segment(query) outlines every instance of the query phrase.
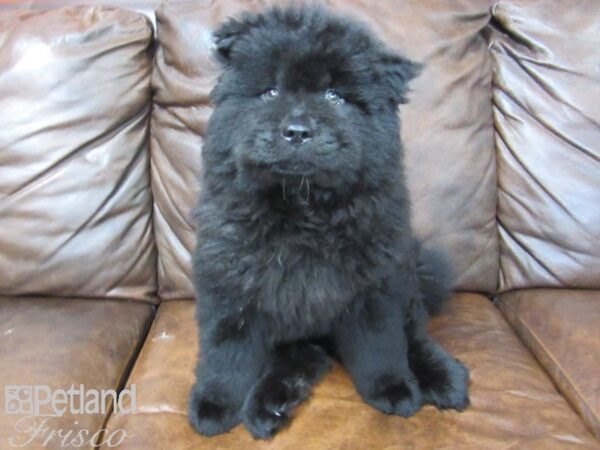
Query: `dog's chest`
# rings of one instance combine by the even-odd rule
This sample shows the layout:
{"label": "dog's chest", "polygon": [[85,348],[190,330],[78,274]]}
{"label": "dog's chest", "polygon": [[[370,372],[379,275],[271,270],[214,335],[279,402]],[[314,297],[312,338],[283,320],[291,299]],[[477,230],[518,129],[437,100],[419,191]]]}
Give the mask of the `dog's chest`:
{"label": "dog's chest", "polygon": [[287,226],[277,223],[263,238],[260,243],[255,245],[254,262],[253,267],[247,267],[250,276],[244,277],[250,283],[245,286],[248,292],[252,292],[254,307],[270,316],[283,327],[306,328],[303,333],[321,330],[346,308],[357,292],[367,264],[360,252],[353,251],[350,244],[343,234],[326,227],[318,226],[313,222],[291,223]]}
{"label": "dog's chest", "polygon": [[329,322],[342,311],[352,299],[355,286],[351,274],[346,272],[338,257],[333,255],[325,256],[323,252],[300,246],[279,245],[264,249],[271,256],[263,255],[267,262],[263,267],[257,268],[256,286],[254,290],[257,294],[255,301],[257,309],[266,313],[281,325],[319,329]]}

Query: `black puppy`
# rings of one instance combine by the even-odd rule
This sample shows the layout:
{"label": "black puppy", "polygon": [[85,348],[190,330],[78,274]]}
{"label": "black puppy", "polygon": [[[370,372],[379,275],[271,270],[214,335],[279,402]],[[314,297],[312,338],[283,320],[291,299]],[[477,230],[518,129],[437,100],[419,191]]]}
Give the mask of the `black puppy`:
{"label": "black puppy", "polygon": [[441,262],[421,249],[410,228],[410,207],[403,172],[397,105],[406,101],[407,83],[419,73],[419,66],[385,48],[358,23],[310,9],[277,9],[228,21],[215,33],[217,54],[225,69],[211,96],[216,106],[207,129],[203,152],[204,176],[197,214],[198,226],[194,266],[201,351],[189,404],[189,422],[203,435],[222,433],[243,421],[254,437],[269,438],[286,423],[293,408],[307,396],[311,385],[330,367],[325,347],[346,366],[357,389],[366,402],[384,413],[411,416],[425,403],[462,410],[468,405],[466,369],[430,339],[424,330],[427,313],[438,309],[449,293],[448,277]]}

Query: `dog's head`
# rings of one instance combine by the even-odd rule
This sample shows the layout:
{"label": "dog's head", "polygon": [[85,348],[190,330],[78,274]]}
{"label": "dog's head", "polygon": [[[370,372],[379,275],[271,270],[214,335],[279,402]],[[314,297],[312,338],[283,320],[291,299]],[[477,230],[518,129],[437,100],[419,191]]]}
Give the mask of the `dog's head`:
{"label": "dog's head", "polygon": [[407,83],[419,73],[418,65],[392,52],[372,37],[364,27],[346,19],[333,16],[319,9],[273,9],[263,14],[247,15],[227,21],[214,34],[217,55],[225,69],[212,95],[216,108],[212,119],[218,135],[226,144],[234,159],[245,189],[262,188],[288,181],[288,186],[305,179],[313,186],[334,190],[347,190],[368,178],[375,178],[397,167],[398,133],[397,105],[406,101]]}

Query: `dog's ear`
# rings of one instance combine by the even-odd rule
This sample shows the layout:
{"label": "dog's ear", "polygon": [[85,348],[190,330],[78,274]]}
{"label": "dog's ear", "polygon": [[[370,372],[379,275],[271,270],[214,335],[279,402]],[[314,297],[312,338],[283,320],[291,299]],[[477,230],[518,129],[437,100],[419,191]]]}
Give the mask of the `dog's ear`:
{"label": "dog's ear", "polygon": [[213,40],[216,46],[216,52],[217,57],[221,63],[226,64],[231,63],[231,54],[236,44],[243,35],[247,33],[251,26],[248,22],[244,20],[240,21],[232,18],[230,18],[217,29],[213,34]]}
{"label": "dog's ear", "polygon": [[397,54],[389,52],[385,52],[380,55],[378,63],[379,70],[382,78],[390,90],[391,100],[397,104],[408,102],[406,95],[408,91],[409,82],[420,74],[423,68],[423,65],[412,61]]}

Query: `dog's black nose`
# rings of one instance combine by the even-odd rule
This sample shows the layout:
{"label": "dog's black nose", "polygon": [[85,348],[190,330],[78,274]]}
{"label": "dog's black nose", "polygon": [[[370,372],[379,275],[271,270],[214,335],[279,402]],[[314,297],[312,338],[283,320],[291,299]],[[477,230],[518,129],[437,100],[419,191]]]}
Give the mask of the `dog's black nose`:
{"label": "dog's black nose", "polygon": [[281,132],[283,137],[289,142],[295,145],[299,145],[304,143],[312,138],[314,134],[314,132],[309,123],[308,120],[300,118],[296,118],[285,122],[282,128]]}

